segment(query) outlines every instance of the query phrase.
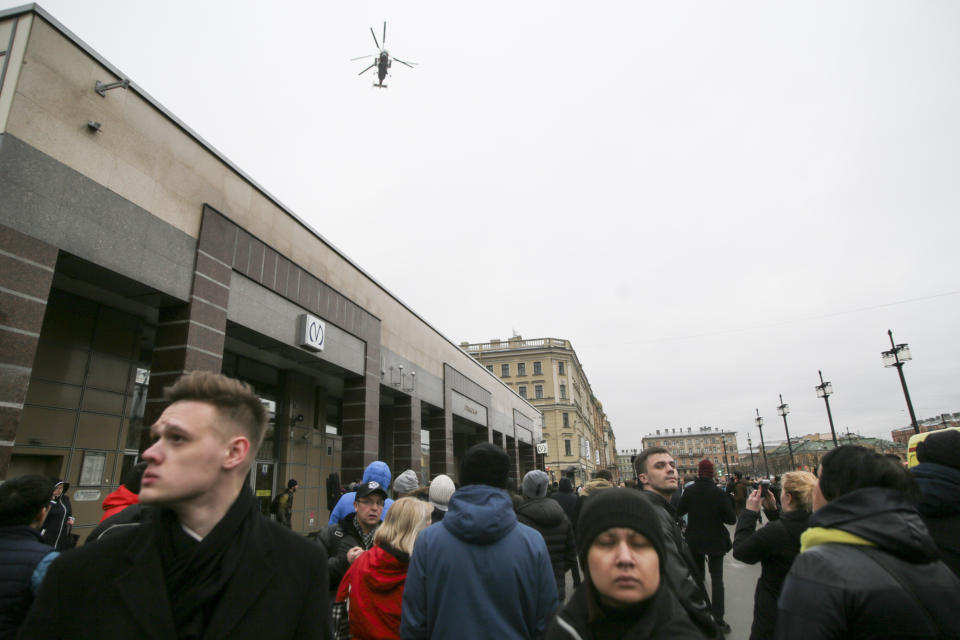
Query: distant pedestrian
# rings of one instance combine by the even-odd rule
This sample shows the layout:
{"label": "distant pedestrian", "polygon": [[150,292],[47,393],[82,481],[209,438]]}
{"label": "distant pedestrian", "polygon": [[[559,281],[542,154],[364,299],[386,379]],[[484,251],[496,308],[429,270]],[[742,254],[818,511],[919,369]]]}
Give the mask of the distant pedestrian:
{"label": "distant pedestrian", "polygon": [[827,452],[821,460],[818,482],[813,491],[813,513],[807,530],[801,535],[801,550],[785,580],[778,603],[776,637],[785,640],[817,638],[937,638],[960,637],[960,581],[938,557],[938,551],[915,507],[916,485],[906,470],[882,455],[860,446],[846,445]]}
{"label": "distant pedestrian", "polygon": [[736,470],[732,493],[734,507],[736,515],[739,516],[745,508],[747,498],[753,489],[748,481],[744,480],[741,472]]}
{"label": "distant pedestrian", "polygon": [[75,545],[72,535],[72,526],[75,520],[72,514],[72,508],[70,500],[66,492],[69,488],[70,484],[59,479],[55,484],[46,518],[41,529],[41,535],[44,543],[51,545],[57,551],[72,549]]}
{"label": "distant pedestrian", "polygon": [[39,529],[47,514],[54,485],[50,479],[39,475],[27,475],[5,481],[0,487],[0,638],[13,638],[28,612],[49,565],[59,554],[49,545],[42,542]]}
{"label": "distant pedestrian", "polygon": [[684,539],[679,526],[677,513],[670,503],[670,498],[679,486],[675,460],[665,447],[648,447],[635,459],[635,470],[644,490],[639,494],[649,501],[660,525],[667,559],[665,573],[669,585],[692,621],[702,633],[711,638],[723,637],[721,631],[711,612],[709,599],[704,589],[696,563]]}
{"label": "distant pedestrian", "polygon": [[920,494],[918,509],[940,551],[943,560],[956,575],[960,576],[960,431],[950,429],[931,435],[917,444],[916,455],[918,462],[910,471],[918,486]]}
{"label": "distant pedestrian", "polygon": [[447,514],[441,522],[422,531],[414,548],[404,589],[401,638],[469,639],[539,638],[558,605],[556,586],[548,552],[542,536],[536,531],[518,522],[506,489],[510,463],[506,451],[492,443],[480,443],[468,449],[464,455],[459,477],[463,485],[451,497]]}
{"label": "distant pedestrian", "polygon": [[122,478],[121,483],[116,490],[107,495],[102,502],[102,508],[104,512],[100,519],[100,523],[108,518],[139,502],[139,494],[142,476],[147,464],[144,460],[127,469]]}
{"label": "distant pedestrian", "polygon": [[433,509],[431,516],[431,522],[436,523],[441,521],[447,512],[449,507],[449,502],[455,491],[455,485],[452,479],[448,476],[444,474],[439,474],[432,480],[429,490],[429,499]]}
{"label": "distant pedestrian", "polygon": [[[812,492],[817,480],[812,473],[800,471],[786,473],[783,478],[781,503],[783,512],[778,513],[773,495],[769,494],[763,499],[759,489],[753,491],[747,501],[746,508],[738,518],[732,557],[747,564],[761,563],[761,573],[755,588],[753,622],[749,640],[765,640],[773,637],[777,615],[777,602],[786,576],[794,560],[799,553],[801,534],[806,530],[812,507]],[[762,505],[770,523],[757,531],[756,527]]]}
{"label": "distant pedestrian", "polygon": [[524,502],[517,510],[517,517],[520,522],[537,530],[543,537],[547,547],[557,584],[557,588],[560,602],[565,601],[565,575],[568,570],[578,573],[577,559],[573,528],[562,508],[556,501],[546,497],[548,477],[542,470],[532,470],[525,475],[521,485]]}
{"label": "distant pedestrian", "polygon": [[730,633],[729,624],[725,622],[725,596],[723,578],[723,557],[732,547],[729,532],[725,524],[736,524],[736,517],[730,500],[714,482],[714,465],[709,459],[702,459],[698,465],[698,478],[682,495],[678,515],[688,514],[688,523],[686,529],[686,541],[695,559],[701,581],[705,580],[704,563],[708,564],[711,580],[711,608],[714,618],[724,633]]}
{"label": "distant pedestrian", "polygon": [[668,561],[658,519],[652,506],[634,489],[611,488],[591,497],[584,505],[578,530],[577,551],[584,569],[584,582],[553,620],[545,635],[546,640],[589,640],[611,638],[662,638],[666,640],[696,639],[704,637],[688,618],[667,583],[665,572]]}
{"label": "distant pedestrian", "polygon": [[429,525],[430,505],[413,497],[399,498],[374,535],[374,546],[359,556],[350,566],[339,586],[336,596],[338,602],[349,601],[349,626],[352,637],[357,640],[399,639],[402,599],[410,556],[419,532]]}
{"label": "distant pedestrian", "polygon": [[288,481],[286,490],[279,494],[271,504],[271,512],[279,523],[288,528],[292,528],[292,510],[294,495],[298,487],[298,480],[290,478]]}

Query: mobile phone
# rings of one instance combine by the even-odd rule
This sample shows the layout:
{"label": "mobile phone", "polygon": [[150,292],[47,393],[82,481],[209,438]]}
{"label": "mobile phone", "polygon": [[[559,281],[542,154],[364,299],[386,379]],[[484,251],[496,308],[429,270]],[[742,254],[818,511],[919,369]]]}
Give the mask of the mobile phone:
{"label": "mobile phone", "polygon": [[761,493],[761,497],[765,497],[768,495],[769,487],[769,482],[761,482],[760,485]]}

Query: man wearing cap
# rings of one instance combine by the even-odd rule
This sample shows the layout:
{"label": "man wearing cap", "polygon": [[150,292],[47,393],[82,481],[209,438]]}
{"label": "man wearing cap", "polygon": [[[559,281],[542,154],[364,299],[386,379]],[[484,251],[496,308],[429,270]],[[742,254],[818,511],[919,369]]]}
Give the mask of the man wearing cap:
{"label": "man wearing cap", "polygon": [[714,465],[709,459],[702,459],[698,466],[698,478],[683,492],[678,510],[678,515],[689,514],[686,535],[686,540],[696,562],[700,579],[704,580],[704,562],[707,561],[711,578],[711,609],[715,619],[724,632],[729,632],[729,626],[724,619],[723,557],[732,547],[729,531],[724,524],[736,524],[736,517],[731,499],[714,483]]}
{"label": "man wearing cap", "polygon": [[292,528],[292,511],[293,497],[298,487],[298,481],[292,478],[288,480],[287,489],[276,498],[276,504],[273,510],[277,521],[287,528]]}
{"label": "man wearing cap", "polygon": [[578,574],[577,558],[572,525],[558,502],[546,497],[549,479],[545,472],[538,470],[532,470],[525,475],[521,484],[523,502],[516,512],[519,521],[537,530],[543,537],[548,550],[556,579],[560,603],[565,600],[565,574],[568,569]]}
{"label": "man wearing cap", "polygon": [[535,638],[541,637],[558,604],[556,585],[546,545],[538,532],[518,522],[506,489],[510,462],[505,450],[486,441],[472,447],[464,454],[460,472],[461,487],[451,497],[447,514],[440,523],[426,528],[419,535],[409,564],[403,597],[400,637],[406,639],[470,639]]}
{"label": "man wearing cap", "polygon": [[[392,476],[389,466],[384,462],[378,460],[371,463],[365,468],[361,483],[366,483],[370,481],[376,481],[385,490],[389,488]],[[330,526],[335,525],[351,512],[356,499],[355,491],[350,491],[341,496],[331,512],[328,522]],[[393,499],[387,498],[384,505],[382,517],[384,517],[393,503]]]}
{"label": "man wearing cap", "polygon": [[317,539],[326,549],[328,554],[328,569],[331,591],[335,591],[349,567],[358,556],[373,546],[374,535],[382,520],[382,514],[387,496],[386,489],[374,479],[358,485],[355,494],[354,511],[348,514],[335,525],[329,526],[320,532]]}

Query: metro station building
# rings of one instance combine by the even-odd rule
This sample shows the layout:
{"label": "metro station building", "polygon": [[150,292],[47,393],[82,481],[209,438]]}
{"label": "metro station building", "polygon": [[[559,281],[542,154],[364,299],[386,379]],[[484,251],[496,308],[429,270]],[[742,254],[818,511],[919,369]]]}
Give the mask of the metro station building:
{"label": "metro station building", "polygon": [[0,12],[0,479],[36,472],[69,480],[77,531],[83,537],[101,518],[101,502],[144,448],[148,427],[163,408],[162,390],[186,371],[217,370],[251,383],[270,411],[271,422],[250,477],[263,509],[291,477],[301,484],[294,505],[294,529],[316,529],[327,521],[326,478],[337,471],[344,483],[359,479],[368,462],[384,459],[396,473],[413,467],[425,482],[440,472],[455,478],[462,453],[475,442],[491,441],[507,449],[515,479],[536,465],[534,444],[542,438],[542,413],[402,302],[113,66],[37,5]]}

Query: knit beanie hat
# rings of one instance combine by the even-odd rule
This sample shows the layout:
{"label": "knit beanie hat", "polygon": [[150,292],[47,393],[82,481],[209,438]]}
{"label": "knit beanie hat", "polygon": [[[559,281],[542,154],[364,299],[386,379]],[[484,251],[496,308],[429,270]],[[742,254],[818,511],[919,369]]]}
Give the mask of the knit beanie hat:
{"label": "knit beanie hat", "polygon": [[917,444],[916,455],[918,462],[930,462],[947,466],[960,470],[960,431],[951,429],[932,434]]}
{"label": "knit beanie hat", "polygon": [[571,480],[567,477],[561,477],[559,481],[558,487],[558,491],[564,493],[571,493],[573,489]]}
{"label": "knit beanie hat", "polygon": [[522,495],[526,498],[542,498],[546,496],[549,479],[546,473],[540,470],[532,470],[525,475],[522,481]]}
{"label": "knit beanie hat", "polygon": [[450,477],[444,474],[440,474],[434,478],[429,487],[429,499],[431,504],[436,508],[442,511],[447,511],[449,502],[451,497],[455,491],[455,487],[454,483]]}
{"label": "knit beanie hat", "polygon": [[506,451],[493,443],[485,442],[473,446],[465,453],[460,471],[460,480],[462,485],[480,484],[487,485],[497,488],[506,489],[510,463]]}
{"label": "knit beanie hat", "polygon": [[416,474],[411,468],[402,473],[395,479],[393,487],[395,492],[404,494],[412,492],[419,487],[419,481]]}
{"label": "knit beanie hat", "polygon": [[576,532],[577,553],[584,571],[588,570],[587,554],[595,538],[608,529],[621,527],[631,529],[643,535],[651,542],[659,557],[662,575],[664,568],[664,546],[660,522],[654,509],[638,490],[624,488],[609,488],[589,497],[584,501],[579,517]]}
{"label": "knit beanie hat", "polygon": [[714,475],[714,466],[712,462],[708,459],[704,459],[699,462],[698,467],[698,476],[702,478],[712,478]]}

